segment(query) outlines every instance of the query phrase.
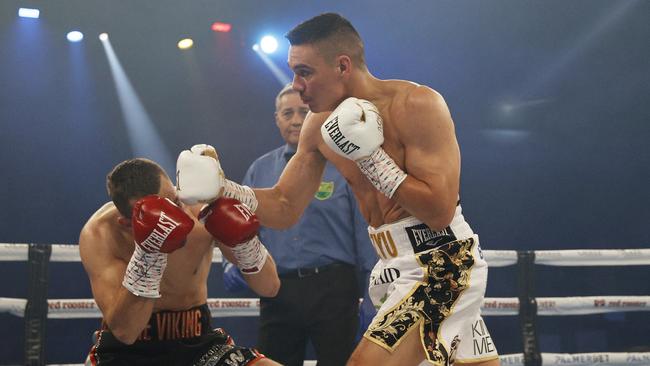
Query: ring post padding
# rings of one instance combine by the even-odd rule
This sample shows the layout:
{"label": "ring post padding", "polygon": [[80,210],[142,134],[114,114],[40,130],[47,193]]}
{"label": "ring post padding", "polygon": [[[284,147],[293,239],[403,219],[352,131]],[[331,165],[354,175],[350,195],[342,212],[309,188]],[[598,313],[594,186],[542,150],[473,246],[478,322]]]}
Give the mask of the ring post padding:
{"label": "ring post padding", "polygon": [[542,358],[539,349],[538,338],[537,338],[535,322],[537,314],[537,304],[534,295],[534,273],[535,253],[532,251],[519,251],[517,254],[518,258],[517,262],[519,274],[518,280],[519,310],[519,315],[523,341],[524,357],[524,366],[542,366]]}
{"label": "ring post padding", "polygon": [[51,253],[51,246],[44,244],[29,244],[28,253],[28,277],[29,281],[28,294],[24,315],[25,319],[25,365],[34,366],[45,365],[45,337],[48,307],[47,297],[48,275],[48,266]]}

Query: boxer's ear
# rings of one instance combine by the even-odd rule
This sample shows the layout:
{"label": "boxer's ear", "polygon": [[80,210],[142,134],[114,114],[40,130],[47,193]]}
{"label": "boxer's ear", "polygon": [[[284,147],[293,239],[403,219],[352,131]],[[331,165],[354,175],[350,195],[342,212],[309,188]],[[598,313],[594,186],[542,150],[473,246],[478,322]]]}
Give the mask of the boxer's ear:
{"label": "boxer's ear", "polygon": [[341,75],[344,75],[350,72],[351,70],[352,65],[352,61],[349,56],[345,55],[339,55],[337,59],[337,67]]}

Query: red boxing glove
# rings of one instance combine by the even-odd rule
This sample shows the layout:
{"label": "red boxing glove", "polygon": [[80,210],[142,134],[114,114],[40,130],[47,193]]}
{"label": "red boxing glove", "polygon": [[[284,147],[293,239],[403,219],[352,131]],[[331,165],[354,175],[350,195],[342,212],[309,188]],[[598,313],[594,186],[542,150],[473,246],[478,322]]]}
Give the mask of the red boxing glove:
{"label": "red boxing glove", "polygon": [[167,262],[168,254],[184,246],[187,236],[191,231],[195,222],[179,207],[168,199],[153,194],[142,198],[135,203],[132,212],[132,228],[136,245],[132,256],[127,266],[122,285],[134,295],[149,298],[160,298],[160,284]]}
{"label": "red boxing glove", "polygon": [[137,201],[133,207],[132,214],[132,227],[136,244],[142,248],[146,253],[170,253],[184,246],[187,236],[191,231],[194,225],[194,221],[178,206],[170,200],[166,198],[162,198],[156,195],[150,195],[144,197]]}
{"label": "red boxing glove", "polygon": [[199,215],[199,220],[204,223],[206,230],[216,239],[220,242],[230,247],[234,247],[238,244],[246,242],[254,238],[258,231],[260,226],[257,216],[244,204],[233,198],[222,197],[203,208]]}
{"label": "red boxing glove", "polygon": [[204,223],[206,230],[217,240],[227,246],[232,248],[232,252],[242,273],[249,274],[258,273],[262,268],[267,258],[267,251],[257,236],[260,225],[258,218],[246,205],[233,198],[221,197],[200,211],[199,220]]}

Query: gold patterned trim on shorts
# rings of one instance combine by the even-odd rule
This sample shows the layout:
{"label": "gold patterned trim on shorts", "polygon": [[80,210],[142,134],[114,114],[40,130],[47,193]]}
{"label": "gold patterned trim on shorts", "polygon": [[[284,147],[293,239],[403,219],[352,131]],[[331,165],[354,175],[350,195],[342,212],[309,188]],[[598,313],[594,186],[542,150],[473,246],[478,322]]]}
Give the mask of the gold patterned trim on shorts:
{"label": "gold patterned trim on shorts", "polygon": [[417,326],[420,331],[420,337],[427,359],[435,365],[450,365],[453,361],[459,342],[457,336],[450,345],[445,345],[443,340],[439,336],[439,332],[442,322],[452,314],[454,305],[463,291],[469,288],[470,270],[474,264],[474,258],[472,252],[475,242],[472,238],[447,243],[431,250],[417,254],[416,258],[425,271],[425,281],[416,283],[412,290],[396,305],[382,315],[375,318],[363,336],[392,353],[394,350],[412,329]]}

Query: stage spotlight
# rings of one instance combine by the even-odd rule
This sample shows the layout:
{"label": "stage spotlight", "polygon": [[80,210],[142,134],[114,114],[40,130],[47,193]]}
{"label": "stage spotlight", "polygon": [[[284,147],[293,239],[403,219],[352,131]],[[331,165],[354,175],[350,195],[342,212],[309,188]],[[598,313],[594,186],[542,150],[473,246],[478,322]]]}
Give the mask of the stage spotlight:
{"label": "stage spotlight", "polygon": [[107,41],[108,39],[109,38],[107,33],[101,33],[99,36],[100,41]]}
{"label": "stage spotlight", "polygon": [[112,46],[110,40],[101,42],[102,47],[105,51],[115,87],[116,87],[116,93],[122,112],[128,138],[133,155],[150,158],[156,161],[163,167],[165,171],[171,172],[175,171],[175,165],[169,151],[159,133],[156,125],[148,114],[143,104]]}
{"label": "stage spotlight", "polygon": [[39,18],[41,12],[37,9],[29,8],[19,8],[18,13],[19,17],[30,18]]}
{"label": "stage spotlight", "polygon": [[82,40],[83,38],[83,33],[82,33],[78,31],[72,31],[67,34],[67,39],[71,42],[78,42]]}
{"label": "stage spotlight", "polygon": [[188,49],[192,47],[193,45],[193,40],[189,38],[185,38],[185,39],[180,40],[177,45],[179,49]]}
{"label": "stage spotlight", "polygon": [[260,44],[261,50],[265,53],[270,54],[276,51],[278,47],[278,43],[275,37],[266,35],[268,36],[265,36],[261,39]]}
{"label": "stage spotlight", "polygon": [[222,32],[226,33],[231,31],[232,27],[232,25],[228,23],[216,22],[214,22],[211,27],[212,30],[216,32]]}
{"label": "stage spotlight", "polygon": [[266,52],[262,52],[263,48],[259,44],[255,44],[251,47],[262,60],[266,65],[274,76],[275,76],[282,86],[283,86],[290,82],[291,80],[273,61],[267,54]]}

